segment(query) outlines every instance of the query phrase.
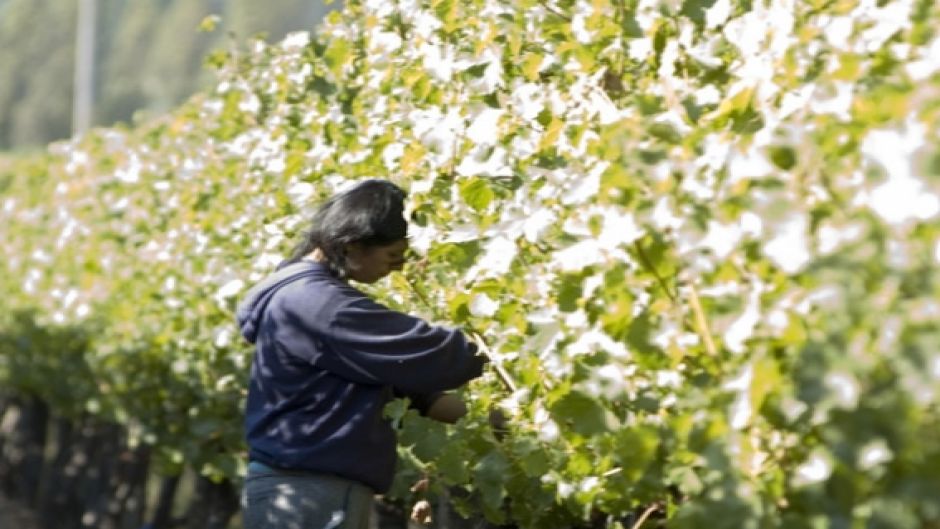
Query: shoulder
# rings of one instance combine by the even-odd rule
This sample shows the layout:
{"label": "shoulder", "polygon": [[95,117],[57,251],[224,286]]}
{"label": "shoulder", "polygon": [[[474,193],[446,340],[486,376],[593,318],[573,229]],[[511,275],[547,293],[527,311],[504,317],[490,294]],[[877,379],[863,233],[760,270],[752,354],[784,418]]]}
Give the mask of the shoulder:
{"label": "shoulder", "polygon": [[337,311],[351,304],[372,301],[366,295],[344,282],[326,273],[321,274],[315,273],[286,285],[276,293],[272,301],[272,306],[276,311],[289,317],[327,322],[331,320]]}

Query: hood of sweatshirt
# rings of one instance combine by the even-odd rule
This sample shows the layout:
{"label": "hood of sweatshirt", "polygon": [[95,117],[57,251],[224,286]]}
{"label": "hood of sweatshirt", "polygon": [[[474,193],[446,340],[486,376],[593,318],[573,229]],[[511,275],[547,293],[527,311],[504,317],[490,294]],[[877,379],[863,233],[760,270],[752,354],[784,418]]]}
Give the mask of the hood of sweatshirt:
{"label": "hood of sweatshirt", "polygon": [[253,344],[257,338],[261,320],[268,304],[278,290],[282,287],[297,280],[313,276],[326,270],[325,266],[307,261],[303,261],[284,266],[252,287],[246,294],[239,303],[236,312],[236,318],[243,337],[249,342]]}

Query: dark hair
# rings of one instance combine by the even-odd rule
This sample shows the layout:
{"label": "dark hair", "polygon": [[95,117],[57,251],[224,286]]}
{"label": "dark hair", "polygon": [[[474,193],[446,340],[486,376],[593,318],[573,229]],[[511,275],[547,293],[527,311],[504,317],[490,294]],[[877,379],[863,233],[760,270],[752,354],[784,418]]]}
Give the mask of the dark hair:
{"label": "dark hair", "polygon": [[310,229],[304,233],[302,241],[294,249],[286,263],[297,262],[318,248],[324,253],[327,265],[336,276],[343,278],[347,275],[345,252],[346,244],[359,243],[368,246],[386,245],[407,238],[407,223],[404,217],[404,204],[405,192],[393,183],[377,179],[368,179],[357,184],[350,189],[333,196],[319,206],[313,216]]}

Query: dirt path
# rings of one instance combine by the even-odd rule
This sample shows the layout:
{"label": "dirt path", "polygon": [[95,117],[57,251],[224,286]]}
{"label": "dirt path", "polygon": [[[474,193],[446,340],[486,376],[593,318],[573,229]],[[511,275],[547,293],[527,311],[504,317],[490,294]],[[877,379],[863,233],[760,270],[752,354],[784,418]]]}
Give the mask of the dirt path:
{"label": "dirt path", "polygon": [[36,521],[34,516],[22,507],[0,495],[0,529],[40,529]]}

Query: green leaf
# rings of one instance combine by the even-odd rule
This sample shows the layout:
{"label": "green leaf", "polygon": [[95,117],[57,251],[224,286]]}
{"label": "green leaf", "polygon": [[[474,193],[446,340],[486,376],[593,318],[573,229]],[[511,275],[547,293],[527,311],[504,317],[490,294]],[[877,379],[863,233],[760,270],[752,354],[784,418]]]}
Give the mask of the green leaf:
{"label": "green leaf", "polygon": [[576,275],[570,275],[566,274],[559,277],[556,298],[558,302],[559,308],[562,312],[572,312],[578,309],[578,302],[581,297],[583,278],[580,274]]}
{"label": "green leaf", "polygon": [[645,94],[637,94],[635,97],[635,104],[644,115],[649,116],[658,114],[664,111],[665,107],[665,103],[662,97],[656,95],[643,93]]}
{"label": "green leaf", "polygon": [[460,186],[460,196],[470,207],[479,212],[487,209],[496,196],[489,184],[484,178],[473,177],[463,182]]}
{"label": "green leaf", "polygon": [[399,161],[399,165],[404,174],[409,175],[417,170],[427,153],[426,149],[419,141],[413,141],[406,146],[403,154]]}
{"label": "green leaf", "polygon": [[729,97],[722,101],[719,107],[719,113],[724,114],[729,114],[736,111],[741,112],[750,106],[754,93],[754,88],[742,88]]}
{"label": "green leaf", "polygon": [[594,398],[577,390],[572,390],[564,395],[550,406],[550,411],[555,419],[565,429],[587,437],[615,430],[620,425],[613,414]]}
{"label": "green leaf", "polygon": [[473,466],[474,483],[480,492],[484,502],[490,509],[497,510],[501,507],[506,494],[505,483],[510,466],[505,456],[499,451],[494,449],[485,456],[481,458],[477,464]]}
{"label": "green leaf", "polygon": [[415,417],[414,420],[408,421],[415,424],[409,424],[409,427],[417,430],[415,435],[409,436],[411,441],[413,442],[412,451],[416,457],[426,462],[432,461],[440,455],[443,449],[448,444],[448,437],[443,424],[439,422],[418,417]]}
{"label": "green leaf", "polygon": [[676,144],[681,142],[681,136],[676,128],[672,124],[660,122],[651,124],[648,129],[651,135],[661,140],[671,144]]}
{"label": "green leaf", "polygon": [[667,43],[674,33],[674,30],[669,22],[665,20],[661,20],[656,27],[653,36],[653,47],[655,54],[655,62],[658,65],[662,55],[665,50]]}
{"label": "green leaf", "polygon": [[395,428],[399,427],[405,415],[408,411],[408,402],[404,399],[394,399],[385,406],[383,416],[391,420]]}
{"label": "green leaf", "polygon": [[222,18],[218,15],[213,14],[205,17],[200,23],[198,28],[200,32],[211,32],[215,30]]}
{"label": "green leaf", "polygon": [[777,362],[771,358],[763,358],[755,362],[753,369],[753,381],[750,387],[749,399],[754,410],[760,410],[765,400],[770,393],[781,386],[782,379]]}
{"label": "green leaf", "polygon": [[[559,118],[552,116],[549,112],[550,119],[548,123],[544,125],[546,128],[545,132],[540,142],[540,147],[545,148],[555,145],[565,127],[566,122]],[[539,117],[541,119],[541,113]]]}
{"label": "green leaf", "polygon": [[479,78],[483,76],[490,63],[482,63],[470,67],[463,71],[470,77],[473,78]]}
{"label": "green leaf", "polygon": [[454,322],[459,323],[468,321],[471,316],[469,305],[471,298],[469,293],[462,292],[457,294],[449,301],[448,305],[449,313]]}
{"label": "green leaf", "polygon": [[544,447],[530,437],[519,437],[513,439],[512,447],[515,457],[519,460],[522,470],[527,476],[535,478],[540,478],[546,474],[551,468],[551,462]]}
{"label": "green leaf", "polygon": [[833,79],[837,79],[843,81],[855,81],[862,72],[861,59],[857,54],[847,53],[841,55],[839,59],[840,66],[833,74]]}
{"label": "green leaf", "polygon": [[640,38],[644,36],[644,33],[633,12],[626,12],[621,20],[621,24],[624,38]]}
{"label": "green leaf", "polygon": [[440,454],[436,458],[435,463],[436,467],[445,481],[451,484],[459,484],[466,483],[471,477],[470,467],[467,463],[467,455],[469,450],[466,444],[459,439],[449,439],[441,448]]}
{"label": "green leaf", "polygon": [[567,167],[568,161],[565,157],[558,154],[555,148],[550,148],[541,152],[536,159],[536,165],[542,168],[552,170]]}
{"label": "green leaf", "polygon": [[458,270],[462,270],[472,265],[477,256],[480,252],[480,246],[478,241],[467,241],[460,243],[444,243],[433,246],[428,253],[429,260],[434,263],[446,263],[450,266]]}
{"label": "green leaf", "polygon": [[656,429],[650,426],[640,426],[629,428],[624,428],[615,434],[614,440],[619,464],[622,470],[623,476],[630,481],[637,481],[653,460],[660,442],[659,433]]}
{"label": "green leaf", "polygon": [[648,311],[644,311],[629,321],[628,330],[626,340],[633,349],[643,353],[654,353],[659,350],[651,344],[651,337],[653,330],[651,323],[651,316]]}
{"label": "green leaf", "polygon": [[327,98],[337,92],[337,87],[321,76],[313,76],[308,84],[309,89],[318,93],[322,98]]}
{"label": "green leaf", "polygon": [[732,130],[740,134],[745,135],[753,134],[764,128],[764,123],[763,116],[752,107],[749,106],[742,111],[732,113]]}
{"label": "green leaf", "polygon": [[714,5],[717,0],[684,0],[681,8],[680,13],[695,22],[697,26],[703,26],[705,22],[706,11]]}
{"label": "green leaf", "polygon": [[616,340],[629,340],[637,321],[633,316],[634,297],[628,291],[617,289],[611,289],[614,293],[604,296],[604,301],[600,309],[600,320],[603,330]]}
{"label": "green leaf", "polygon": [[768,148],[771,161],[779,168],[786,171],[790,170],[796,166],[797,160],[796,152],[792,147],[784,145],[776,145]]}
{"label": "green leaf", "polygon": [[539,69],[543,60],[543,56],[536,53],[529,52],[524,55],[521,61],[520,66],[524,76],[528,81],[536,81],[539,77]]}
{"label": "green leaf", "polygon": [[438,18],[443,24],[443,29],[445,33],[452,33],[460,28],[460,21],[458,8],[460,4],[457,0],[436,0],[432,4]]}
{"label": "green leaf", "polygon": [[547,127],[551,122],[553,118],[553,115],[550,109],[546,107],[536,116],[536,121],[544,127]]}
{"label": "green leaf", "polygon": [[502,108],[499,99],[497,92],[492,92],[487,94],[483,97],[483,101],[491,108]]}
{"label": "green leaf", "polygon": [[324,58],[327,64],[336,76],[340,76],[343,68],[350,60],[350,44],[347,40],[340,38],[332,39],[324,54]]}
{"label": "green leaf", "polygon": [[699,120],[706,111],[705,107],[697,105],[692,98],[683,98],[682,104],[686,111],[688,118],[693,124],[697,124]]}

